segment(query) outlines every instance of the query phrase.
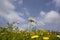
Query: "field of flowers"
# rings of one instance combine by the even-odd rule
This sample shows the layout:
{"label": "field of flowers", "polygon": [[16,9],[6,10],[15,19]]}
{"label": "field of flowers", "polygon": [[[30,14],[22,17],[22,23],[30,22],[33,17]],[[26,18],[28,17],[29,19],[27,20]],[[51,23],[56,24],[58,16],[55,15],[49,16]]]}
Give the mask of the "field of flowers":
{"label": "field of flowers", "polygon": [[46,31],[48,30],[43,30],[31,31],[29,32],[25,30],[26,31],[19,30],[21,31],[15,30],[13,30],[9,28],[0,28],[0,40],[60,40],[60,33],[52,32]]}
{"label": "field of flowers", "polygon": [[[60,40],[60,32],[49,31],[45,30],[36,30],[36,26],[35,29],[33,28],[35,30],[28,30],[30,29],[26,30],[22,31],[24,30],[18,30],[18,27],[16,27],[14,31],[13,29],[15,28],[13,27],[11,26],[14,24],[9,24],[8,22],[8,26],[4,27],[0,27],[0,40]],[[32,23],[33,22],[35,22],[37,25],[37,22],[31,19],[27,20]]]}

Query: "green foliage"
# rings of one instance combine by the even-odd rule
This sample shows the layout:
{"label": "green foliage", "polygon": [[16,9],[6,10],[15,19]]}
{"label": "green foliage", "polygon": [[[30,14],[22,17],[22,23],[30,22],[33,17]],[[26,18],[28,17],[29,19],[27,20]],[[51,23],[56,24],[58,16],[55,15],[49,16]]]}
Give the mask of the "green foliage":
{"label": "green foliage", "polygon": [[[49,40],[60,40],[60,38],[57,37],[57,34],[52,34],[54,33],[50,32],[43,30],[44,31],[40,30],[36,31],[36,33],[33,29],[31,32],[26,31],[28,30],[24,31],[21,31],[23,30],[19,31],[13,30],[12,26],[8,26],[6,27],[2,27],[4,28],[0,27],[0,40],[43,40],[43,37],[49,37]],[[30,37],[34,35],[38,35],[40,37],[36,38],[33,39]]]}

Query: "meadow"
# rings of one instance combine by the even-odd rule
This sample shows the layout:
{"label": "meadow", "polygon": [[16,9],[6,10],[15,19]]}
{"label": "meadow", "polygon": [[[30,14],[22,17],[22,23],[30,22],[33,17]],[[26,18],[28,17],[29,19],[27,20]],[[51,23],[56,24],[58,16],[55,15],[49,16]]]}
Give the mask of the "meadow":
{"label": "meadow", "polygon": [[[36,27],[38,26],[35,26],[31,31],[28,27],[28,30],[19,30],[18,27],[13,27],[13,24],[11,24],[7,23],[7,26],[1,27],[0,28],[0,40],[60,40],[60,32],[51,31],[47,30],[39,30],[41,29],[37,30],[36,31]],[[37,22],[35,20],[31,19],[27,20],[31,23],[33,22],[34,24],[34,21],[37,25]],[[19,24],[19,23],[18,22],[18,24]],[[30,25],[30,27],[31,27],[31,26]]]}
{"label": "meadow", "polygon": [[25,31],[21,30],[12,30],[12,27],[8,28],[10,27],[2,27],[4,28],[0,27],[0,40],[60,40],[60,33],[59,32],[55,32],[51,31],[52,32],[45,30],[36,30],[38,31],[33,30],[29,32],[30,31],[24,30]]}

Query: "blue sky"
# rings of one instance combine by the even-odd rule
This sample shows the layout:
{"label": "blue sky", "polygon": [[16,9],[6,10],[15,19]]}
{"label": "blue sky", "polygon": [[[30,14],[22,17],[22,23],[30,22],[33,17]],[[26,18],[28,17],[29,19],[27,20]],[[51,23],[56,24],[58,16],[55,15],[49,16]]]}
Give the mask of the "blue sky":
{"label": "blue sky", "polygon": [[[35,19],[37,21],[37,24],[34,23],[32,23],[33,26],[32,26],[32,29],[34,26],[38,26],[37,29],[55,30],[54,31],[60,31],[60,5],[59,4],[60,4],[60,0],[0,0],[0,26],[5,26],[7,22],[12,23],[12,22],[17,22],[15,23],[14,26],[19,26],[19,29],[24,30],[27,29],[30,24],[28,21],[28,18],[32,18]],[[21,23],[19,25],[17,24],[16,23]],[[38,25],[37,25],[38,24]]]}

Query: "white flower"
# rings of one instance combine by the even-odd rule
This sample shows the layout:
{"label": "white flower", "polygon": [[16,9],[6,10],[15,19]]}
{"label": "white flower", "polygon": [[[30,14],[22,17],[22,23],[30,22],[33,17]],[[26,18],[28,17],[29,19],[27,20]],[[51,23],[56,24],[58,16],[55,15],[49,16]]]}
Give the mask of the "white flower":
{"label": "white flower", "polygon": [[36,22],[36,20],[32,18],[28,18],[28,21],[31,22]]}
{"label": "white flower", "polygon": [[60,38],[60,35],[57,35],[58,38]]}

